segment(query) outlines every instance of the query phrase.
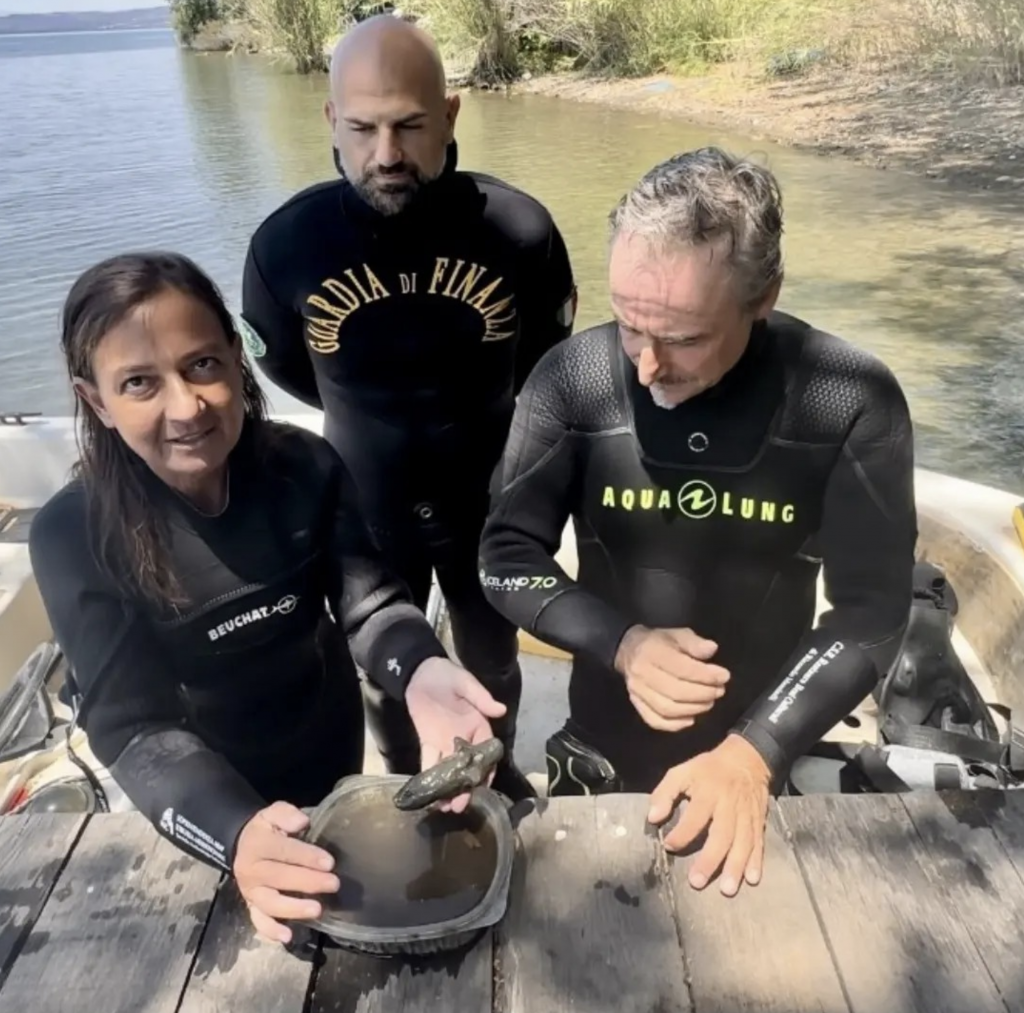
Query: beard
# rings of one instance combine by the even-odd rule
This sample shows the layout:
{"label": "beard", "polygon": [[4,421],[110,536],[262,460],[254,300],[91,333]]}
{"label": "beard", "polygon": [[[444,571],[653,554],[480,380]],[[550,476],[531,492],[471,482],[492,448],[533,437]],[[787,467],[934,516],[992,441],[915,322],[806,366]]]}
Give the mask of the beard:
{"label": "beard", "polygon": [[433,179],[412,164],[401,163],[385,170],[373,165],[351,182],[359,195],[373,209],[386,216],[395,215],[407,209]]}
{"label": "beard", "polygon": [[648,388],[653,402],[657,407],[667,410],[672,410],[712,385],[694,377],[670,381],[670,383],[659,381],[652,383]]}
{"label": "beard", "polygon": [[[357,178],[350,177],[343,167],[339,149],[332,143],[332,159],[338,174],[349,181],[364,202],[383,215],[394,215],[409,207],[427,186],[445,174],[457,168],[458,156],[457,142],[453,140],[447,145],[443,164],[433,176],[415,166],[404,162],[386,171],[372,165]],[[407,173],[409,178],[400,182],[386,177]]]}

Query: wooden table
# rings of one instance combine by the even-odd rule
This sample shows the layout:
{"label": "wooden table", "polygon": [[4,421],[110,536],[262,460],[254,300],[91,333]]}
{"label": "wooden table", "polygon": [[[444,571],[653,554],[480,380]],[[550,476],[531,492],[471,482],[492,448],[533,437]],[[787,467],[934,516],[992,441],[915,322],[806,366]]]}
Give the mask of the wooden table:
{"label": "wooden table", "polygon": [[506,919],[463,956],[416,964],[356,956],[322,945],[304,959],[255,939],[232,884],[167,844],[137,813],[93,816],[44,815],[0,818],[0,1013],[368,1013],[387,1010],[432,1013],[551,1013],[738,1013],[841,1013],[993,1013],[1024,1009],[1024,794],[986,792],[780,799],[770,814],[766,870],[762,884],[728,900],[713,886],[698,894],[685,882],[690,857],[667,859],[657,839],[644,833],[645,796],[544,800],[518,822],[521,845]]}

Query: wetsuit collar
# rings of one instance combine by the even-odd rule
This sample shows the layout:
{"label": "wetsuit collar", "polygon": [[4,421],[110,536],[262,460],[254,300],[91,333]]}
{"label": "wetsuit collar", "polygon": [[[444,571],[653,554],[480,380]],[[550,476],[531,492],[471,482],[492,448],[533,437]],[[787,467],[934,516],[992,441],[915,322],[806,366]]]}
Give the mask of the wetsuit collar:
{"label": "wetsuit collar", "polygon": [[188,523],[214,523],[228,513],[240,493],[240,484],[252,471],[256,463],[257,447],[257,427],[261,424],[246,416],[239,439],[227,460],[227,494],[223,508],[217,514],[209,514],[199,509],[185,496],[178,492],[161,479],[139,458],[135,463],[144,484],[154,499],[154,505],[161,504],[169,508],[169,515],[172,522],[179,518],[188,518]]}
{"label": "wetsuit collar", "polygon": [[725,373],[718,383],[697,396],[702,398],[706,395],[708,400],[727,395],[755,373],[764,353],[767,341],[767,320],[756,320],[752,326],[747,345],[740,357],[731,369]]}

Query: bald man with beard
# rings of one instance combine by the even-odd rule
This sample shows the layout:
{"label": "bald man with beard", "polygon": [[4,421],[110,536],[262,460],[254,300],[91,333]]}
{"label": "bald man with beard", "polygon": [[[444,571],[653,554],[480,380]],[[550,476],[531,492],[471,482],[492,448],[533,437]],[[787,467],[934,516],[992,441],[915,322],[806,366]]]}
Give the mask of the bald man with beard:
{"label": "bald man with beard", "polygon": [[[275,384],[325,414],[324,433],[356,478],[369,524],[393,566],[406,580],[418,605],[425,609],[433,570],[446,597],[458,659],[509,709],[494,729],[507,748],[493,785],[515,801],[534,792],[511,761],[521,688],[516,629],[486,602],[479,582],[478,545],[488,507],[489,482],[507,437],[517,394],[540,356],[571,333],[577,294],[564,241],[546,208],[523,192],[491,176],[458,170],[454,130],[460,98],[448,94],[442,62],[431,39],[410,23],[384,14],[361,23],[344,36],[333,51],[327,113],[339,179],[313,185],[270,214],[253,236],[245,267],[240,328],[253,360]],[[418,740],[406,710],[367,684],[363,689],[370,727],[390,772],[415,774],[420,765]]]}

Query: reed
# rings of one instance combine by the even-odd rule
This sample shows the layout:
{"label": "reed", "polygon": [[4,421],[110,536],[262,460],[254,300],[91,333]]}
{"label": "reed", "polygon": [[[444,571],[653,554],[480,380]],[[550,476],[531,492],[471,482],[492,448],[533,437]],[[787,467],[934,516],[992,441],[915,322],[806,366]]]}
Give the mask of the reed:
{"label": "reed", "polygon": [[[694,72],[719,62],[742,62],[769,74],[794,74],[821,62],[853,63],[878,60],[945,71],[966,80],[1003,85],[1024,83],[1024,0],[406,0],[400,10],[420,20],[435,37],[462,75],[477,82],[508,82],[525,70],[571,69],[595,74],[632,76],[663,72]],[[192,41],[206,21],[247,22],[256,32],[264,49],[288,53],[299,72],[323,71],[327,43],[352,21],[391,6],[383,0],[172,0],[172,18],[184,43]]]}
{"label": "reed", "polygon": [[245,18],[254,28],[267,50],[286,53],[299,73],[322,72],[328,70],[327,41],[342,30],[349,17],[352,5],[342,0],[247,0],[245,7]]}
{"label": "reed", "polygon": [[596,74],[633,76],[667,71],[693,72],[721,62],[743,61],[770,73],[792,73],[826,60],[844,63],[879,60],[927,65],[1004,85],[1024,81],[1024,2],[1020,0],[642,0],[409,0],[402,8],[422,20],[458,64],[477,68],[477,77],[508,79],[522,69],[573,69]]}

